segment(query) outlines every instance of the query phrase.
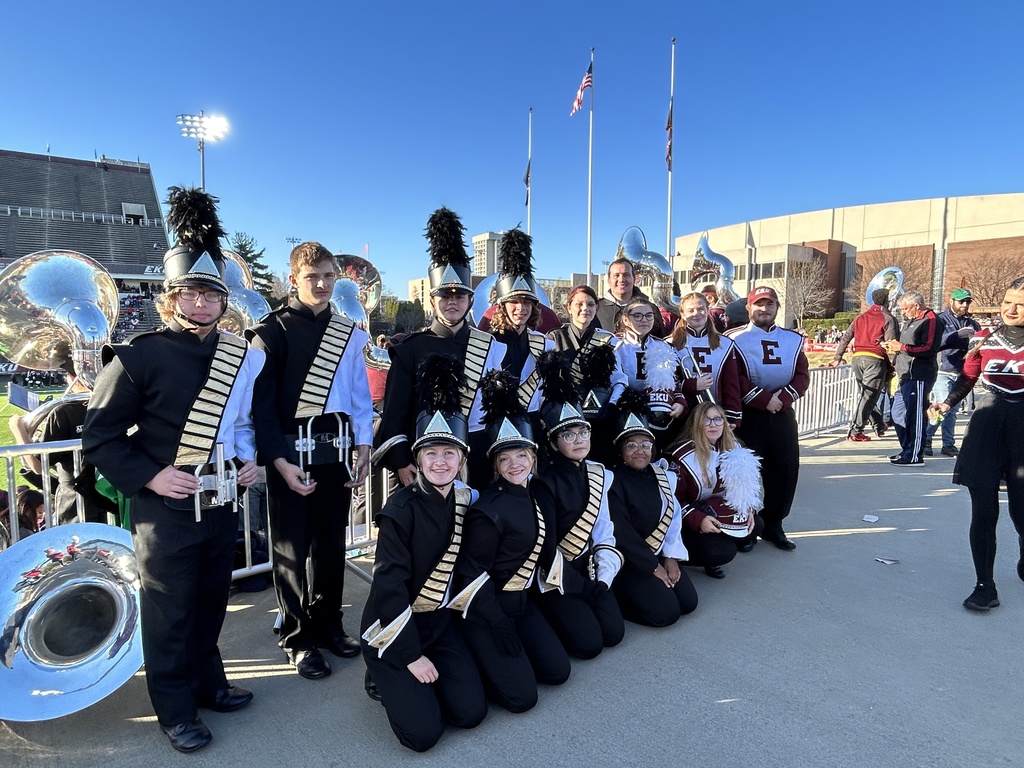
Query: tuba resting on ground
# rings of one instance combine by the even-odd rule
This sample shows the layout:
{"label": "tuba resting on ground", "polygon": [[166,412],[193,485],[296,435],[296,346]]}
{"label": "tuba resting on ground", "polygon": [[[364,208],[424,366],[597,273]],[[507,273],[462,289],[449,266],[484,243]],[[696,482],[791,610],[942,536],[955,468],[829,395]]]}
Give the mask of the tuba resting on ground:
{"label": "tuba resting on ground", "polygon": [[694,256],[691,277],[691,287],[694,291],[698,291],[701,283],[705,283],[709,280],[713,280],[718,296],[718,306],[723,307],[737,299],[733,284],[735,273],[735,268],[732,262],[726,257],[713,251],[708,244],[707,230],[701,236]]}
{"label": "tuba resting on ground", "polygon": [[92,523],[78,523],[53,527],[27,537],[0,554],[0,570],[8,579],[0,588],[0,691],[0,719],[25,722],[46,720],[70,714],[93,704],[116,690],[140,669],[143,659],[139,622],[139,582],[137,566],[129,532],[117,527]]}
{"label": "tuba resting on ground", "polygon": [[228,304],[217,327],[240,336],[248,328],[256,324],[270,312],[270,306],[264,297],[255,290],[255,284],[250,269],[240,255],[227,249],[221,249],[225,259],[225,283],[229,289]]}
{"label": "tuba resting on ground", "polygon": [[[339,254],[335,256],[339,272],[330,303],[334,311],[352,320],[355,324],[370,333],[369,317],[381,299],[383,287],[380,273],[372,263],[362,257],[351,255]],[[387,351],[377,346],[371,337],[363,351],[364,360],[368,367],[384,370],[390,369],[390,358]]]}
{"label": "tuba resting on ground", "polygon": [[659,306],[673,312],[678,312],[680,297],[676,291],[673,271],[670,263],[663,255],[648,250],[644,234],[638,226],[630,226],[620,238],[615,259],[626,258],[635,264],[636,276],[635,284],[653,301]]}

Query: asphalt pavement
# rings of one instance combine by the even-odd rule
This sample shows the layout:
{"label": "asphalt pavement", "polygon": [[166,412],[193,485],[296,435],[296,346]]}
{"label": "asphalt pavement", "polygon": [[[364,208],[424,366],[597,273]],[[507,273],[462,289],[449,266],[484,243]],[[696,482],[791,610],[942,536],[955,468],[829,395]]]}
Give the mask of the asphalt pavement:
{"label": "asphalt pavement", "polygon": [[[896,451],[894,437],[853,444],[837,434],[802,441],[801,481],[787,530],[799,548],[785,553],[762,542],[728,566],[724,580],[708,579],[701,569],[687,569],[701,600],[696,611],[668,629],[628,626],[625,642],[588,662],[574,662],[570,681],[558,688],[543,688],[536,709],[516,716],[495,708],[475,731],[450,730],[433,750],[420,756],[401,747],[390,731],[383,708],[363,695],[363,662],[330,658],[335,673],[321,681],[303,680],[287,665],[271,631],[276,609],[271,591],[232,594],[221,646],[231,680],[256,692],[253,704],[233,714],[202,713],[215,738],[210,746],[189,756],[173,752],[155,723],[141,672],[108,698],[78,713],[45,723],[0,722],[0,767],[212,766],[624,766],[657,764],[715,766],[1018,766],[1024,764],[1021,629],[1024,625],[1024,584],[1016,577],[1016,536],[1005,514],[1000,519],[996,579],[1003,605],[987,614],[968,613],[960,604],[975,585],[968,546],[969,501],[966,490],[950,485],[953,459],[938,456],[917,467],[892,467],[884,457]],[[354,633],[368,586],[354,576],[348,580],[348,628]]]}

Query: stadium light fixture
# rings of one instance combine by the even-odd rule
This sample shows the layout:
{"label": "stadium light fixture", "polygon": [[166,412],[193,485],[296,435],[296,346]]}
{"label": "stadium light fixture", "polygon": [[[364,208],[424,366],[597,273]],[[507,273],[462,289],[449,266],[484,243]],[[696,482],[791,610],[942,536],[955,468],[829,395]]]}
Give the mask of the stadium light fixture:
{"label": "stadium light fixture", "polygon": [[181,127],[181,135],[185,137],[198,140],[198,149],[201,160],[201,188],[205,191],[205,142],[221,140],[228,131],[229,127],[227,119],[221,116],[205,115],[201,110],[199,115],[178,114],[176,123]]}

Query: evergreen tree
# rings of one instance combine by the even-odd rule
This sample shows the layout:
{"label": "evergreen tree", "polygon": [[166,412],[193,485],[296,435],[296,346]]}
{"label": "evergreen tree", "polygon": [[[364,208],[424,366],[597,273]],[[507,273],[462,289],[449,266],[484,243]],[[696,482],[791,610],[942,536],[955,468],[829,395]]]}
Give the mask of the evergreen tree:
{"label": "evergreen tree", "polygon": [[232,250],[237,253],[248,266],[252,274],[255,290],[263,296],[268,302],[272,302],[275,296],[274,277],[272,272],[263,260],[266,248],[259,248],[255,238],[243,232],[236,232],[229,240],[229,245]]}

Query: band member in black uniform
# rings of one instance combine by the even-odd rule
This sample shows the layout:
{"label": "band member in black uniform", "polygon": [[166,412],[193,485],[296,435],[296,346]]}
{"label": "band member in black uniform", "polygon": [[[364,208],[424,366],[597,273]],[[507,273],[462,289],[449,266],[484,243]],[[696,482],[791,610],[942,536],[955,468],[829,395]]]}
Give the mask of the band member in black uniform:
{"label": "band member in black uniform", "polygon": [[621,611],[609,590],[623,563],[622,554],[616,549],[614,532],[608,509],[608,495],[613,476],[600,464],[586,460],[590,450],[591,430],[577,402],[568,367],[557,351],[545,354],[539,362],[544,390],[541,417],[549,444],[550,459],[531,483],[532,492],[546,518],[554,521],[553,534],[557,543],[555,558],[546,580],[555,587],[540,597],[540,606],[570,655],[585,659],[596,657],[603,648],[617,645],[623,638],[625,629]]}
{"label": "band member in black uniform", "polygon": [[215,329],[225,309],[228,290],[223,279],[224,262],[217,240],[224,235],[216,216],[215,199],[199,191],[170,188],[168,221],[178,233],[178,243],[164,256],[165,290],[159,308],[166,328],[134,336],[129,343],[104,348],[105,366],[98,377],[86,418],[83,440],[85,458],[131,500],[131,529],[141,579],[140,610],[147,685],[157,719],[174,748],[185,753],[205,746],[213,737],[197,715],[197,706],[227,712],[249,704],[253,693],[228,684],[217,642],[226,611],[236,540],[236,483],[248,486],[256,480],[255,443],[250,415],[253,384],[265,357],[236,336]]}
{"label": "band member in black uniform", "polygon": [[482,683],[474,661],[448,605],[452,593],[451,578],[459,554],[466,511],[475,498],[475,492],[455,480],[466,460],[468,430],[459,400],[462,366],[452,358],[437,356],[427,358],[418,371],[419,400],[423,407],[418,417],[411,448],[417,467],[416,480],[390,497],[375,519],[378,530],[373,580],[361,620],[363,657],[393,729],[401,744],[416,751],[427,751],[439,740],[447,724],[465,728],[476,727],[486,715],[487,706]]}
{"label": "band member in black uniform", "polygon": [[[476,455],[483,457],[486,451],[478,388],[481,377],[490,370],[500,369],[506,348],[491,335],[474,327],[467,319],[473,302],[469,257],[463,241],[464,227],[454,211],[440,207],[428,220],[426,236],[430,244],[431,264],[428,272],[434,318],[429,326],[408,336],[389,350],[392,363],[387,380],[380,424],[375,440],[374,463],[385,466],[397,474],[401,485],[406,486],[414,480],[417,470],[412,460],[409,436],[414,433],[416,415],[415,392],[415,375],[419,365],[430,355],[443,354],[465,362],[465,387],[461,393],[462,412],[468,419],[471,444],[480,448]],[[490,471],[485,458],[481,458],[471,467],[470,478],[486,486]]]}
{"label": "band member in black uniform", "polygon": [[687,574],[680,570],[679,561],[687,559],[688,555],[681,538],[681,524],[684,513],[675,497],[676,477],[662,458],[654,462],[654,436],[646,422],[647,398],[643,393],[628,388],[617,403],[619,429],[614,441],[621,459],[612,469],[614,477],[609,496],[609,508],[615,531],[617,548],[624,554],[625,564],[613,583],[613,591],[624,617],[636,623],[658,627],[669,626],[696,608],[698,596]]}
{"label": "band member in black uniform", "polygon": [[334,256],[320,243],[308,242],[295,246],[290,255],[290,282],[297,295],[246,333],[254,346],[267,353],[267,363],[256,385],[254,413],[259,459],[267,469],[268,506],[273,549],[274,581],[280,613],[279,644],[300,675],[310,680],[329,676],[331,668],[318,649],[323,648],[340,657],[351,658],[359,654],[359,644],[346,633],[341,622],[345,566],[345,538],[352,488],[362,484],[368,469],[372,430],[372,404],[362,351],[370,337],[347,318],[332,311],[330,302],[338,272]]}
{"label": "band member in black uniform", "polygon": [[782,523],[791,510],[799,475],[799,453],[798,430],[793,403],[806,392],[809,382],[808,364],[803,349],[803,337],[794,331],[778,327],[775,322],[780,302],[774,289],[763,286],[752,289],[748,294],[746,307],[750,320],[748,324],[728,330],[726,335],[735,342],[740,368],[739,372],[743,404],[742,422],[735,435],[761,458],[761,475],[764,491],[764,508],[762,512],[765,527],[760,536],[786,552],[797,547],[785,534]]}
{"label": "band member in black uniform", "polygon": [[738,551],[747,552],[753,548],[765,524],[757,514],[764,503],[758,469],[758,457],[737,442],[721,407],[711,402],[699,404],[690,417],[682,441],[669,449],[669,467],[679,477],[674,491],[685,513],[682,529],[682,540],[689,554],[687,565],[703,566],[706,574],[714,578],[725,578],[723,566],[734,559]]}
{"label": "band member in black uniform", "polygon": [[963,603],[967,609],[985,611],[1000,605],[993,577],[1000,484],[1005,483],[1009,515],[1018,535],[1017,575],[1024,582],[1024,280],[1022,276],[1009,285],[1000,306],[1001,327],[993,331],[984,329],[972,339],[961,373],[944,402],[932,405],[928,413],[932,418],[946,414],[969,394],[980,379],[982,392],[978,397],[954,468],[953,483],[969,488],[972,508],[970,543],[977,579],[975,590]]}
{"label": "band member in black uniform", "polygon": [[459,592],[450,606],[463,612],[463,633],[476,659],[488,691],[505,709],[521,713],[536,705],[538,682],[557,686],[569,678],[570,660],[553,629],[528,595],[546,587],[542,576],[554,558],[555,544],[551,527],[530,495],[529,484],[536,462],[536,445],[532,439],[532,427],[518,397],[518,381],[509,371],[489,372],[482,383],[488,450],[496,476],[467,514],[457,577]]}

